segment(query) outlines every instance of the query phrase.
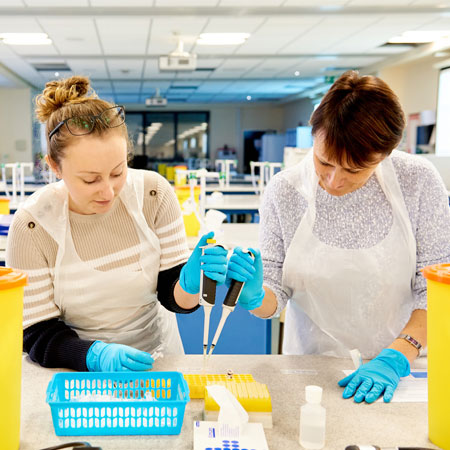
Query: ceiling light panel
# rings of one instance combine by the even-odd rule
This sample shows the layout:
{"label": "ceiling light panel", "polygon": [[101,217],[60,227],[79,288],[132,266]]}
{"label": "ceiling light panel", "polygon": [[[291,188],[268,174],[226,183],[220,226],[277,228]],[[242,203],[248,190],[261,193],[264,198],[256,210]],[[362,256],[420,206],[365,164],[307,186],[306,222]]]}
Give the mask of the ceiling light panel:
{"label": "ceiling light panel", "polygon": [[63,17],[44,17],[39,20],[43,29],[51,38],[61,54],[75,54],[79,55],[84,54],[88,55],[101,54],[101,50],[93,19],[86,17],[79,18]]}
{"label": "ceiling light panel", "polygon": [[106,55],[111,54],[115,55],[120,54],[129,54],[131,49],[132,53],[140,54],[144,54],[147,46],[147,38],[151,19],[147,18],[126,17],[122,18],[101,17],[95,19],[99,33],[102,47]]}

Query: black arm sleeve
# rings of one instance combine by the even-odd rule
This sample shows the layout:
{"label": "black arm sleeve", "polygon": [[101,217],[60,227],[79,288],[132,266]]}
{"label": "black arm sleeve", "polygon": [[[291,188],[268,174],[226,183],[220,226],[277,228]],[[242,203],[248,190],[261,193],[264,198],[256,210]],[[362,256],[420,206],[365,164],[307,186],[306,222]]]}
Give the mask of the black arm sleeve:
{"label": "black arm sleeve", "polygon": [[37,323],[25,329],[23,333],[23,350],[28,353],[31,359],[44,367],[61,368],[67,368],[79,371],[87,371],[86,360],[86,356],[89,348],[94,341],[80,339],[76,332],[59,319],[55,318]]}
{"label": "black arm sleeve", "polygon": [[168,310],[172,312],[183,314],[191,313],[198,309],[201,305],[196,305],[194,308],[188,309],[181,308],[176,302],[174,296],[174,289],[180,275],[180,271],[185,264],[181,264],[166,270],[159,272],[157,284],[157,297],[160,303]]}

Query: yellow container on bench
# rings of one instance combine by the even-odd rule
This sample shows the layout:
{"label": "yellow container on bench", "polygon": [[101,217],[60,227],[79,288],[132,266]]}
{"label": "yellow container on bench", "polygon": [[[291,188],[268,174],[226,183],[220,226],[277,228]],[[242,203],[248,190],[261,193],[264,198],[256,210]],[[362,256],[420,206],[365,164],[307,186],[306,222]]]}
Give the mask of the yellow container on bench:
{"label": "yellow container on bench", "polygon": [[449,385],[450,361],[448,347],[450,340],[450,264],[438,264],[423,268],[423,274],[427,281],[427,296],[428,300],[427,327],[428,367],[428,416],[429,438],[434,444],[445,450],[450,450],[450,429],[449,425],[450,409],[450,392]]}
{"label": "yellow container on bench", "polygon": [[9,199],[5,198],[0,198],[0,215],[9,215],[10,213],[10,208],[9,203],[10,203]]}
{"label": "yellow container on bench", "polygon": [[[183,219],[187,236],[198,236],[200,228],[200,224],[194,212],[188,214],[183,214]],[[181,208],[183,213],[183,203],[187,201],[190,197],[191,193],[189,186],[175,186],[175,191]],[[194,197],[196,205],[195,207],[198,209],[200,193],[200,187],[196,186],[194,189]]]}
{"label": "yellow container on bench", "polygon": [[22,319],[23,311],[23,295],[24,287],[27,283],[27,274],[11,268],[0,267],[0,355],[1,359],[0,380],[0,397],[1,401],[0,416],[0,426],[1,448],[14,450],[19,449],[20,435],[20,405],[21,383],[21,368],[23,341]]}

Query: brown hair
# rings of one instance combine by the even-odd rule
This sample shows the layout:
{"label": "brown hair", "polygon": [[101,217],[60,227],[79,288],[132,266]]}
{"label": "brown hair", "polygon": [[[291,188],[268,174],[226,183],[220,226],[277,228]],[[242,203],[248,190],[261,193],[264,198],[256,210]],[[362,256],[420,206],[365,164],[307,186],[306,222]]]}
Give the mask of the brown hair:
{"label": "brown hair", "polygon": [[398,98],[385,82],[374,76],[361,76],[355,71],[347,71],[332,85],[311,117],[310,122],[313,136],[319,134],[323,137],[326,149],[326,156],[331,160],[341,164],[345,162],[352,167],[364,168],[378,160],[380,156],[388,156],[401,140],[405,124],[405,117]]}
{"label": "brown hair", "polygon": [[[35,101],[36,105],[35,110],[36,115],[39,121],[46,124],[47,152],[50,158],[58,165],[64,157],[65,149],[73,139],[80,139],[80,136],[74,136],[70,134],[65,126],[61,127],[58,132],[54,134],[50,141],[49,134],[61,121],[76,116],[97,115],[105,110],[115,105],[99,98],[90,86],[90,82],[89,78],[82,76],[73,76],[65,79],[55,80],[47,83],[42,93],[36,97]],[[126,125],[121,126],[114,128],[109,128],[101,122],[97,120],[93,130],[88,136],[101,136],[108,132],[114,132],[122,134],[127,141],[129,157],[132,150],[132,145],[129,138]]]}

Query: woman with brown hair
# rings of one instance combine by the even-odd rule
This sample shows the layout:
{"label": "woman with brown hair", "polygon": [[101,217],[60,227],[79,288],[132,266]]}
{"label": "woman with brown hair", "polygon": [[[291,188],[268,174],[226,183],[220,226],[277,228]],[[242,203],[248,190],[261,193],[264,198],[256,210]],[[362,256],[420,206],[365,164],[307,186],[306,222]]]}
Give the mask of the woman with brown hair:
{"label": "woman with brown hair", "polygon": [[446,189],[435,168],[424,159],[394,150],[401,140],[405,124],[404,114],[397,97],[384,81],[374,76],[361,76],[355,71],[345,73],[335,82],[312,115],[313,150],[297,166],[281,172],[272,179],[265,193],[261,209],[260,239],[262,262],[255,260],[256,275],[245,271],[245,256],[237,252],[230,259],[228,277],[247,281],[239,302],[259,317],[269,318],[281,312],[287,305],[283,346],[283,354],[319,354],[348,357],[350,349],[359,348],[363,358],[372,360],[338,383],[345,388],[343,398],[353,397],[356,402],[373,402],[381,395],[389,403],[401,376],[409,375],[410,364],[426,346],[426,284],[419,270],[427,265],[450,261],[450,211]]}
{"label": "woman with brown hair", "polygon": [[46,367],[65,367],[77,370],[106,371],[146,370],[152,367],[153,360],[150,354],[158,349],[168,353],[182,353],[183,349],[174,313],[189,313],[197,309],[201,267],[209,278],[224,283],[227,265],[227,251],[220,247],[206,249],[203,257],[201,247],[213,233],[203,236],[190,258],[180,208],[173,189],[163,177],[152,171],[128,169],[127,163],[130,146],[123,107],[100,100],[90,88],[88,78],[75,76],[67,79],[49,82],[36,101],[36,113],[39,120],[46,123],[47,145],[47,162],[61,181],[44,187],[32,195],[16,213],[9,233],[6,259],[9,266],[20,268],[28,273],[29,283],[24,295],[24,349],[33,360]]}

